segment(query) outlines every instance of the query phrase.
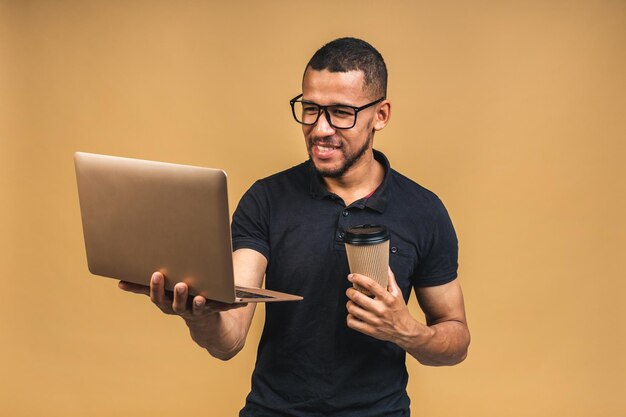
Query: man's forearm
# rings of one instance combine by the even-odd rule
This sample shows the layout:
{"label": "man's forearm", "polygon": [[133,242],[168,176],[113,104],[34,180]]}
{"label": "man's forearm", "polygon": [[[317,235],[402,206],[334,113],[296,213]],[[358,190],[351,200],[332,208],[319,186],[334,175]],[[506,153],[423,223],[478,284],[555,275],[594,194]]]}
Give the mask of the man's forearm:
{"label": "man's forearm", "polygon": [[400,336],[396,343],[424,365],[433,366],[446,366],[458,364],[466,358],[468,348],[470,341],[470,335],[466,324],[459,321],[446,321],[428,326],[415,321],[411,330],[408,334]]}
{"label": "man's forearm", "polygon": [[237,325],[236,319],[232,315],[230,311],[216,313],[198,320],[185,320],[190,332],[192,339],[200,346],[204,348],[213,356],[221,360],[228,360],[235,356],[244,346],[246,334],[241,327]]}

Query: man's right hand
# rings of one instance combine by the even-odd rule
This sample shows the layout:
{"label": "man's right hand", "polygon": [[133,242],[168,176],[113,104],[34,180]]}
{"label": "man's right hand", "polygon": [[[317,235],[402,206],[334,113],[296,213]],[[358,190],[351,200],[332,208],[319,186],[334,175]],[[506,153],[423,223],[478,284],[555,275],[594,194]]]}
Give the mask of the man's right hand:
{"label": "man's right hand", "polygon": [[125,291],[149,296],[152,302],[165,314],[181,316],[187,323],[199,321],[215,313],[245,307],[246,303],[228,304],[206,299],[201,296],[195,296],[191,303],[189,299],[188,285],[181,282],[176,284],[174,288],[173,294],[165,291],[165,277],[159,272],[154,272],[151,278],[149,287],[143,285],[122,281],[119,282],[119,288]]}
{"label": "man's right hand", "polygon": [[[256,303],[245,304],[245,303],[228,304],[206,299],[201,296],[195,296],[191,301],[187,285],[183,283],[176,284],[173,293],[165,290],[165,277],[160,272],[156,272],[152,275],[149,287],[132,283],[121,281],[118,286],[125,291],[149,296],[153,303],[164,313],[182,317],[189,329],[192,339],[200,346],[207,349],[211,355],[222,360],[228,360],[238,353],[243,347],[251,324],[255,309]],[[238,285],[250,287],[261,287],[268,260],[261,254],[251,249],[239,249],[233,253],[233,266]]]}

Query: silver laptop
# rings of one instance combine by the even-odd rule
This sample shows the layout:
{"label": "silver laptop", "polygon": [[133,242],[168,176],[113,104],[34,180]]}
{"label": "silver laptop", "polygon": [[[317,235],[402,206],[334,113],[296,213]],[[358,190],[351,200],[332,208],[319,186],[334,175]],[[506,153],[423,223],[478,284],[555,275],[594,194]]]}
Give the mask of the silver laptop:
{"label": "silver laptop", "polygon": [[88,268],[92,274],[149,286],[152,272],[161,271],[166,278],[166,290],[171,291],[176,283],[185,281],[191,294],[227,303],[287,301],[301,301],[302,297],[264,289],[236,287],[233,271],[226,174],[223,170],[77,152],[74,157]]}

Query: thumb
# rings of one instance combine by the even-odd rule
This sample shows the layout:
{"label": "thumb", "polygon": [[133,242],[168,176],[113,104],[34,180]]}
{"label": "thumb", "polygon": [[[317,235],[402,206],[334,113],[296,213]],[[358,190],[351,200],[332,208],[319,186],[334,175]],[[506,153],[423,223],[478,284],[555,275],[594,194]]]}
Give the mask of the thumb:
{"label": "thumb", "polygon": [[395,279],[395,275],[391,269],[392,268],[388,267],[388,292],[394,296],[401,296],[401,291]]}

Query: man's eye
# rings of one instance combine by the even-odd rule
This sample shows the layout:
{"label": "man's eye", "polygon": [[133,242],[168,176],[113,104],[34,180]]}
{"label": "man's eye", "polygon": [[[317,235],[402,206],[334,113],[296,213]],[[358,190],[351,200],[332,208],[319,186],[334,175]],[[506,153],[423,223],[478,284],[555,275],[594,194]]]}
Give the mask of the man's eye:
{"label": "man's eye", "polygon": [[343,118],[351,117],[354,115],[354,111],[352,109],[348,108],[336,107],[334,107],[328,110],[330,110],[333,116]]}
{"label": "man's eye", "polygon": [[317,114],[318,112],[319,111],[317,106],[307,105],[303,105],[303,111],[304,113],[313,114]]}

